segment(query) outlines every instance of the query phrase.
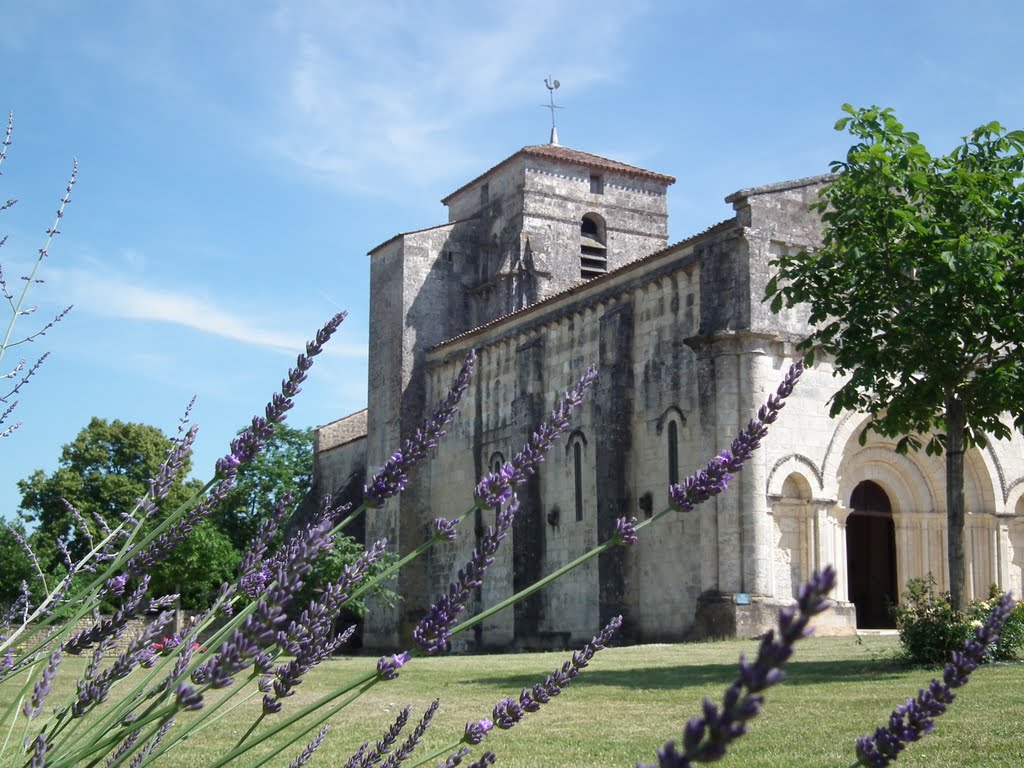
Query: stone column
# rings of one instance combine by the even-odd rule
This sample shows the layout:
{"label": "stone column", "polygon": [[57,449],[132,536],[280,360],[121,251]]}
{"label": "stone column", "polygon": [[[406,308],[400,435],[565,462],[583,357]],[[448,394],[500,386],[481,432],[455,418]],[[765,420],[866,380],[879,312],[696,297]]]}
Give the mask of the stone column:
{"label": "stone column", "polygon": [[920,548],[914,544],[919,540],[919,535],[915,535],[917,527],[916,513],[910,512],[892,512],[896,554],[895,568],[896,572],[897,593],[896,600],[908,580],[916,576],[920,570]]}
{"label": "stone column", "polygon": [[[513,570],[513,591],[519,591],[534,583],[542,576],[545,527],[539,474],[532,474],[518,491],[520,506],[512,526],[511,542]],[[544,373],[545,350],[542,336],[537,336],[516,347],[515,354],[517,395],[512,404],[513,419],[518,428],[513,444],[525,444],[532,432],[545,416]],[[543,595],[538,593],[516,603],[513,608],[515,638],[520,641],[530,641],[537,634],[543,611]]]}
{"label": "stone column", "polygon": [[846,549],[846,521],[852,510],[841,506],[837,502],[828,512],[828,518],[831,523],[831,548],[832,560],[837,576],[836,588],[833,594],[834,599],[841,602],[849,602],[848,567]]}
{"label": "stone column", "polygon": [[[700,547],[695,556],[700,558],[700,592],[717,592],[722,589],[720,578],[720,556],[721,542],[717,501],[712,501],[699,506],[694,512],[699,515],[700,525]],[[714,384],[716,363],[709,353],[709,346],[701,345],[696,348],[697,353],[698,409],[700,440],[704,455],[716,451],[715,415],[717,411],[717,393]]]}
{"label": "stone column", "polygon": [[[996,542],[996,554],[997,584],[1005,591],[1011,588],[1010,584],[1011,578],[1011,555],[1013,547],[1010,529],[1014,516],[1005,514],[996,516]],[[1019,589],[1014,588],[1015,594],[1020,595]]]}
{"label": "stone column", "polygon": [[[746,592],[749,587],[744,578],[744,534],[741,517],[741,494],[734,488],[726,493],[716,497],[714,503],[717,510],[718,544],[718,588],[724,592]],[[715,342],[714,347],[714,381],[716,413],[711,451],[716,453],[730,444],[738,429],[738,406],[739,360],[737,355],[720,342]]]}
{"label": "stone column", "polygon": [[[791,595],[775,595],[775,554],[774,525],[767,495],[768,473],[765,449],[756,452],[740,474],[739,491],[740,518],[745,591],[758,595],[787,598]],[[766,338],[746,334],[738,340],[739,348],[737,415],[735,419],[737,431],[755,417],[764,399],[778,386],[776,381],[767,381],[762,369],[768,359],[765,348]]]}
{"label": "stone column", "polygon": [[[595,420],[599,427],[594,433],[597,501],[597,541],[606,541],[614,535],[616,519],[632,508],[634,497],[626,468],[630,466],[634,382],[633,377],[632,352],[634,328],[632,303],[623,302],[606,311],[600,318],[600,376],[595,386],[594,399]],[[598,556],[599,603],[600,622],[604,624],[623,611],[625,592],[625,550],[620,546]]]}

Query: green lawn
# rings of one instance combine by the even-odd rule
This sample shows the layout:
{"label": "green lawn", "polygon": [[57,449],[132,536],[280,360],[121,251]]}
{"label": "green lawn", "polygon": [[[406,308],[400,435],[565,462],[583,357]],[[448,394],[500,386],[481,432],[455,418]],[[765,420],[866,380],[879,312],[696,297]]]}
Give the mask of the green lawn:
{"label": "green lawn", "polygon": [[[754,642],[731,641],[696,645],[660,645],[609,649],[598,654],[586,671],[559,697],[509,731],[494,731],[484,744],[499,755],[498,766],[632,767],[639,761],[654,761],[657,746],[680,733],[685,719],[697,713],[705,695],[717,699],[734,676],[737,654],[755,650]],[[848,766],[852,761],[854,739],[883,723],[892,709],[925,684],[935,672],[903,669],[890,662],[897,645],[894,637],[811,639],[800,644],[784,683],[768,691],[765,710],[722,763],[731,766]],[[487,716],[497,700],[541,679],[566,657],[560,653],[420,659],[412,661],[395,681],[380,684],[332,721],[332,731],[311,764],[339,768],[361,741],[378,738],[406,701],[414,706],[414,718],[437,696],[442,705],[425,742],[428,751],[460,736],[465,722]],[[904,766],[1024,766],[1024,664],[1010,664],[979,669],[932,734],[910,748],[898,761]],[[211,755],[230,750],[252,718],[237,711],[159,764],[184,767],[207,765]],[[283,715],[372,667],[373,658],[337,659],[315,671],[287,703]],[[286,766],[301,746],[265,763]],[[257,753],[240,764],[261,764]]]}

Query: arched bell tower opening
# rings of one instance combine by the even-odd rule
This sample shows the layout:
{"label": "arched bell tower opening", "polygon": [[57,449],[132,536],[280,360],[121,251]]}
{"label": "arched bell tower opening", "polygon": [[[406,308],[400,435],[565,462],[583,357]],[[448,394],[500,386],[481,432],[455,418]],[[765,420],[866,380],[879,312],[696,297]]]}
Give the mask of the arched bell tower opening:
{"label": "arched bell tower opening", "polygon": [[857,628],[893,628],[895,625],[890,614],[890,608],[899,598],[896,563],[895,531],[890,500],[881,486],[869,479],[859,483],[852,492],[849,505],[853,510],[847,519],[846,529],[849,599],[856,606]]}
{"label": "arched bell tower opening", "polygon": [[588,280],[608,272],[608,265],[605,222],[603,218],[595,213],[589,213],[583,216],[580,227],[581,254],[580,269],[581,278]]}

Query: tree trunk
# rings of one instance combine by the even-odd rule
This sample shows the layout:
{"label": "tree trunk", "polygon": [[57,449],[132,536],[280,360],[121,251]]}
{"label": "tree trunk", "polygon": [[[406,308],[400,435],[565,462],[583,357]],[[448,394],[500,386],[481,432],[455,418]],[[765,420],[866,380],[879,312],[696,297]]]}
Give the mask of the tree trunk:
{"label": "tree trunk", "polygon": [[955,396],[949,395],[946,399],[945,411],[946,423],[946,489],[948,560],[949,579],[951,602],[954,609],[962,610],[964,606],[965,570],[964,530],[965,526],[964,492],[964,435],[965,415],[963,405]]}

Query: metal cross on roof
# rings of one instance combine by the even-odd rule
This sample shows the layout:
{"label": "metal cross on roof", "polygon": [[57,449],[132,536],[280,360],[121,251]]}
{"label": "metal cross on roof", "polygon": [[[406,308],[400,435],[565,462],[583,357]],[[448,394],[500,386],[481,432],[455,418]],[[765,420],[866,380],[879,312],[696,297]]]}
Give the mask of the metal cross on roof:
{"label": "metal cross on roof", "polygon": [[560,87],[560,82],[556,79],[549,77],[544,82],[549,91],[550,103],[547,105],[539,105],[543,108],[547,108],[551,110],[551,120],[552,124],[549,144],[555,146],[559,145],[557,130],[555,120],[555,110],[565,108],[554,103],[554,91]]}

